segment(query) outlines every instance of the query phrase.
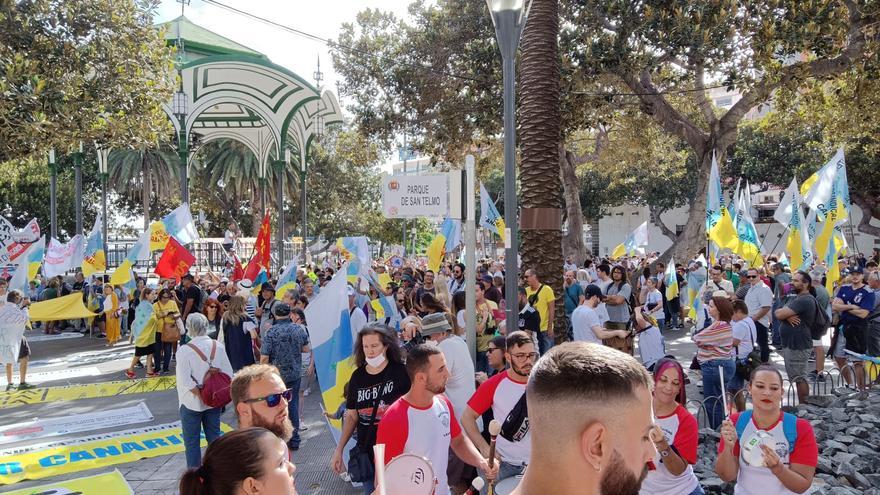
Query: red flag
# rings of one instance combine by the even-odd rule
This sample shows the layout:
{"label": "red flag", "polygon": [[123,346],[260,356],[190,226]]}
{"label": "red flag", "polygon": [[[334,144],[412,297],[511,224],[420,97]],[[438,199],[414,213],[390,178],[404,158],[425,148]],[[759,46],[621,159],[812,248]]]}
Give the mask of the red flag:
{"label": "red flag", "polygon": [[271,232],[270,229],[270,218],[268,212],[264,216],[254,247],[254,252],[253,256],[246,266],[243,278],[253,281],[256,280],[261,268],[268,271],[270,260]]}
{"label": "red flag", "polygon": [[169,236],[166,246],[154,270],[155,273],[161,277],[181,279],[184,276],[195,261],[195,257],[188,251],[174,238]]}
{"label": "red flag", "polygon": [[233,255],[234,257],[234,263],[232,277],[232,282],[236,282],[242,279],[244,275],[244,270],[241,264],[240,260],[237,255]]}

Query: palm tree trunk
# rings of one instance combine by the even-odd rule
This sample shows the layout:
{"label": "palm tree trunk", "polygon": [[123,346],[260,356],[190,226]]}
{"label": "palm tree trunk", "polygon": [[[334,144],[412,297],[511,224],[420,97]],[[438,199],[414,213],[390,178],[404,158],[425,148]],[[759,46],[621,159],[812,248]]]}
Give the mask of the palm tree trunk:
{"label": "palm tree trunk", "polygon": [[561,224],[562,212],[562,186],[560,178],[560,69],[558,47],[559,20],[558,11],[558,0],[532,0],[528,19],[523,33],[520,72],[520,119],[521,161],[520,178],[522,211],[520,216],[522,269],[535,268],[540,280],[551,287],[557,296],[556,313],[557,338],[565,332],[563,322],[565,317],[562,294],[562,268],[563,264]]}

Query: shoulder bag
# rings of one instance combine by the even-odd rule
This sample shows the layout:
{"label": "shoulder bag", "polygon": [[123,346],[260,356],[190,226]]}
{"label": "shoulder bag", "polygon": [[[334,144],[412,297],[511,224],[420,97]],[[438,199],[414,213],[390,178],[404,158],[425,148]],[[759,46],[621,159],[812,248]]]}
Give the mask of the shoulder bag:
{"label": "shoulder bag", "polygon": [[[348,473],[352,481],[357,482],[365,482],[373,480],[375,475],[373,459],[370,455],[372,452],[371,443],[375,438],[377,428],[374,428],[375,419],[382,396],[381,392],[384,388],[386,383],[383,379],[380,383],[379,392],[375,402],[367,428],[366,438],[362,439],[359,438],[355,446],[349,450]],[[382,373],[384,379],[385,372],[390,368],[391,364],[388,363]]]}

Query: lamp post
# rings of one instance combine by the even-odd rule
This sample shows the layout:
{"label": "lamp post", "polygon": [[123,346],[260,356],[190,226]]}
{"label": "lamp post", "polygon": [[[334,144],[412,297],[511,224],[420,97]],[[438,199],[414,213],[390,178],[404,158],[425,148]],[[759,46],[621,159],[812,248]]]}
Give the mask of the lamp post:
{"label": "lamp post", "polygon": [[284,187],[283,189],[285,170],[290,164],[290,149],[284,149],[284,159],[276,161],[277,180],[277,187],[278,233],[277,234],[279,273],[285,268],[284,244],[284,214],[283,201]]}
{"label": "lamp post", "polygon": [[109,255],[107,239],[108,239],[107,197],[108,171],[108,162],[109,148],[101,148],[96,145],[97,161],[102,184],[102,204],[101,208],[102,222],[102,246],[106,257]]}
{"label": "lamp post", "polygon": [[491,14],[503,63],[504,164],[505,175],[504,188],[505,222],[506,226],[505,239],[505,293],[507,321],[517,322],[518,304],[517,284],[518,276],[518,232],[516,186],[515,141],[515,58],[518,45],[528,13],[524,6],[524,0],[486,0]]}
{"label": "lamp post", "polygon": [[75,174],[75,235],[83,235],[83,214],[82,205],[83,201],[82,194],[82,174],[83,152],[83,144],[81,141],[77,152],[73,153],[74,168]]}
{"label": "lamp post", "polygon": [[48,151],[48,165],[50,172],[50,235],[53,239],[57,238],[57,167],[54,147]]}
{"label": "lamp post", "polygon": [[188,138],[186,130],[186,119],[188,112],[188,96],[183,92],[182,87],[173,95],[172,110],[179,123],[178,144],[178,152],[181,169],[181,197],[183,203],[189,203],[188,186],[188,156],[189,152],[188,145]]}

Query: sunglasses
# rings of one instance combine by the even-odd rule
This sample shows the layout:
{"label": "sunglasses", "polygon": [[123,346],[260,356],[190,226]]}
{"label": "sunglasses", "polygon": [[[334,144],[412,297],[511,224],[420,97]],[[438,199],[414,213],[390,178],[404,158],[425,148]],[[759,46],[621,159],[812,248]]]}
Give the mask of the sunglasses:
{"label": "sunglasses", "polygon": [[747,278],[751,279],[758,278],[758,276],[756,275],[748,275]]}
{"label": "sunglasses", "polygon": [[285,401],[290,402],[293,395],[292,389],[288,389],[282,392],[268,395],[263,397],[248,399],[243,400],[242,402],[247,403],[253,403],[263,401],[265,401],[269,408],[274,408],[280,404],[282,397]]}

